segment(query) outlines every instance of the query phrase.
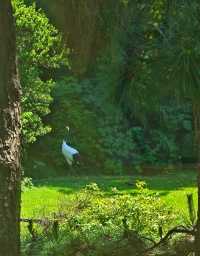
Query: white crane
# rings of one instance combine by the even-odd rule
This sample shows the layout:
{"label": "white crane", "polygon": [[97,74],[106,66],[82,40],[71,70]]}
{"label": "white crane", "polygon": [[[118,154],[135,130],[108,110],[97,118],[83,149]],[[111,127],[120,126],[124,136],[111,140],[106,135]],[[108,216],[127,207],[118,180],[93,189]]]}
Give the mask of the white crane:
{"label": "white crane", "polygon": [[[79,157],[79,153],[78,150],[77,150],[74,148],[68,145],[66,141],[64,140],[63,139],[62,148],[62,153],[64,156],[67,162],[70,166],[72,166],[74,161],[78,162]],[[66,127],[66,128],[69,134],[69,127]]]}

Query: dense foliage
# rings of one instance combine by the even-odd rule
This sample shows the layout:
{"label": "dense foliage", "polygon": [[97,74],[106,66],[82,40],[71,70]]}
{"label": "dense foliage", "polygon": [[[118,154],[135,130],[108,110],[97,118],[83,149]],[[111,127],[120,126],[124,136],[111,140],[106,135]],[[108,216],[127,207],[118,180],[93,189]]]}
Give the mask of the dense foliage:
{"label": "dense foliage", "polygon": [[26,6],[23,0],[13,0],[14,10],[14,14],[16,19],[17,37],[17,44],[19,67],[22,89],[22,107],[23,111],[22,113],[23,139],[25,144],[35,142],[38,137],[51,131],[51,127],[47,124],[44,123],[44,117],[50,113],[50,105],[53,100],[51,93],[54,83],[52,74],[50,74],[49,70],[53,71],[63,65],[67,66],[67,51],[64,47],[61,36],[55,27],[49,23],[49,21],[45,14],[41,10],[37,10],[34,4]]}
{"label": "dense foliage", "polygon": [[[62,140],[66,139],[76,148],[81,152],[81,165],[74,168],[73,172],[80,173],[94,173],[121,174],[125,171],[133,174],[135,171],[142,170],[139,166],[160,166],[173,163],[190,162],[194,160],[192,132],[191,111],[190,105],[185,106],[174,104],[170,106],[166,105],[162,105],[157,111],[145,116],[145,121],[141,121],[141,119],[134,116],[127,118],[119,106],[110,99],[110,96],[106,90],[107,83],[98,78],[104,75],[98,72],[98,76],[92,79],[79,82],[74,79],[65,79],[57,83],[53,93],[55,101],[52,107],[52,112],[50,122],[53,131],[33,147],[32,155],[46,162],[51,163],[55,166],[67,169],[66,165],[60,151]],[[43,151],[42,155],[35,150],[39,147]],[[67,133],[66,126],[70,126],[70,134]],[[41,169],[42,170],[38,165],[37,169]],[[36,173],[34,172],[34,178]]]}

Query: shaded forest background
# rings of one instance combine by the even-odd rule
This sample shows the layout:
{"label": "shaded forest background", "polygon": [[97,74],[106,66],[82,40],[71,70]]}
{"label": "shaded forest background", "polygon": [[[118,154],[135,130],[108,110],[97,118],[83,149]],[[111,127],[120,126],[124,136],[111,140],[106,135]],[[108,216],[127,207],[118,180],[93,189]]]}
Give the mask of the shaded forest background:
{"label": "shaded forest background", "polygon": [[[82,159],[81,168],[74,170],[78,173],[89,173],[116,174],[151,171],[151,166],[167,166],[173,164],[188,164],[196,162],[195,148],[193,132],[191,98],[179,95],[177,91],[172,95],[173,84],[163,74],[164,67],[169,64],[163,58],[170,50],[169,44],[164,50],[157,47],[166,34],[171,36],[170,42],[176,49],[174,42],[178,45],[182,38],[178,36],[174,41],[174,33],[178,34],[183,22],[182,16],[188,9],[187,4],[183,5],[182,1],[169,5],[168,1],[117,1],[112,0],[106,1],[98,0],[84,1],[42,0],[36,2],[36,10],[42,8],[52,24],[62,33],[62,38],[52,25],[48,29],[52,37],[57,36],[49,48],[52,56],[42,56],[40,60],[36,60],[37,68],[33,70],[39,79],[40,97],[38,91],[32,96],[33,102],[24,98],[23,130],[24,146],[24,156],[23,165],[26,176],[38,177],[63,175],[67,168],[61,153],[61,142],[67,135],[66,125],[70,127],[70,142],[80,151]],[[27,82],[22,79],[22,84],[30,100],[30,91],[26,86]],[[171,23],[178,20],[174,30],[169,34]],[[189,49],[193,45],[190,41],[181,46]],[[176,51],[169,56],[176,62]],[[188,32],[189,23],[182,32],[183,34]],[[61,50],[63,44],[66,45],[65,51]],[[29,5],[34,1],[24,1]],[[156,93],[161,90],[165,93]],[[48,169],[49,173],[42,171]],[[22,58],[27,58],[22,54]],[[52,54],[55,50],[56,54]]]}

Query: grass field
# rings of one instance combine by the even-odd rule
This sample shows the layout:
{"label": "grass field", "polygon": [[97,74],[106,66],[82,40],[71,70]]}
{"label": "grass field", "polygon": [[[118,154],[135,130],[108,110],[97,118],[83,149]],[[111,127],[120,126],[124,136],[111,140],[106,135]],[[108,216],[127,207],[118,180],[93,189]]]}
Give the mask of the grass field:
{"label": "grass field", "polygon": [[135,184],[137,180],[145,181],[151,192],[157,192],[164,201],[180,212],[180,214],[187,214],[187,204],[186,195],[189,193],[194,193],[195,203],[197,202],[196,177],[196,173],[193,171],[178,171],[161,175],[149,177],[145,176],[117,176],[113,177],[101,176],[94,176],[68,177],[48,179],[37,181],[33,181],[35,187],[25,190],[22,194],[22,217],[29,218],[47,216],[56,211],[59,207],[59,205],[62,200],[66,200],[72,195],[77,192],[87,184],[95,182],[105,192],[105,196],[109,196],[109,193],[114,186],[122,193],[126,193],[133,194],[137,192]]}

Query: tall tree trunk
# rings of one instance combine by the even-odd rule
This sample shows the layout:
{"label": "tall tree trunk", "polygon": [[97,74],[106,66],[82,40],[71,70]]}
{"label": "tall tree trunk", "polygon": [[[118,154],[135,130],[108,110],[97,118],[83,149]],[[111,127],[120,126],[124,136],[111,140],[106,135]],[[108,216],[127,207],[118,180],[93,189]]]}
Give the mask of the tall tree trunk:
{"label": "tall tree trunk", "polygon": [[193,107],[193,114],[194,126],[195,142],[195,146],[197,158],[197,177],[198,195],[198,203],[197,222],[197,227],[195,241],[195,256],[200,256],[200,108],[199,104],[194,104]]}
{"label": "tall tree trunk", "polygon": [[11,0],[0,0],[0,255],[5,256],[15,256],[20,255],[20,228],[19,224],[20,212],[20,165],[19,161],[20,133],[20,89],[16,65],[16,52],[15,27],[12,13]]}

